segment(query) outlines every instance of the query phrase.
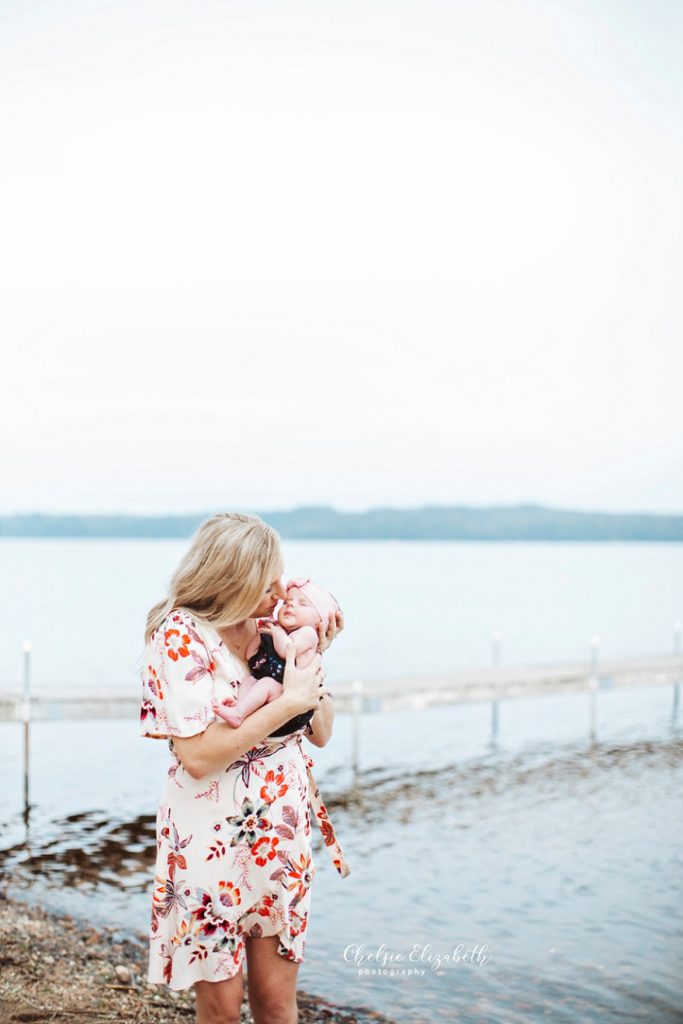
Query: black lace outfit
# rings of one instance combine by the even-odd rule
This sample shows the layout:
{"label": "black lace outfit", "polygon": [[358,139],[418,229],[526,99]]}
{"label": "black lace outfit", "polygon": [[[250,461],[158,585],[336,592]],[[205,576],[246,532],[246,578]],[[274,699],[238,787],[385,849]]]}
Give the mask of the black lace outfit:
{"label": "black lace outfit", "polygon": [[[272,636],[267,633],[260,633],[260,645],[257,651],[247,662],[254,678],[271,677],[279,683],[283,682],[286,661],[279,656],[275,649]],[[313,709],[296,716],[269,735],[276,736],[283,736],[307,726],[314,713]]]}

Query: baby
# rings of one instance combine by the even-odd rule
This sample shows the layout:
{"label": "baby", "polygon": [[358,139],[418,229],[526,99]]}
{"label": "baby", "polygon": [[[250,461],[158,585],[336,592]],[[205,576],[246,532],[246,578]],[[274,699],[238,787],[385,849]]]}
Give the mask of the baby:
{"label": "baby", "polygon": [[[296,667],[306,668],[318,652],[319,640],[317,626],[322,621],[326,632],[331,617],[340,609],[332,594],[312,582],[310,578],[296,578],[286,584],[286,596],[275,621],[259,622],[259,634],[244,654],[253,674],[240,682],[239,699],[229,698],[221,703],[212,700],[213,711],[231,726],[238,727],[247,716],[260,707],[278,698],[283,692],[282,684],[285,666],[286,647],[292,641],[295,646]],[[282,736],[302,728],[307,725],[314,713],[312,709],[295,717],[269,735]]]}

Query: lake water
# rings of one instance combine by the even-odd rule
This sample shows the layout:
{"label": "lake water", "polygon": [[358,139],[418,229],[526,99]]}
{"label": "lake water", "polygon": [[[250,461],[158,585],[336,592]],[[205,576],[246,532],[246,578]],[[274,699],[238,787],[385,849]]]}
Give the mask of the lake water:
{"label": "lake water", "polygon": [[[283,543],[288,575],[310,575],[333,591],[345,612],[346,630],[325,656],[330,686],[336,677],[344,680],[488,666],[491,662],[491,634],[500,631],[503,663],[518,664],[587,658],[591,635],[600,634],[604,657],[671,652],[673,621],[683,617],[683,544],[611,543],[488,543],[303,541]],[[101,685],[137,694],[137,665],[142,652],[141,633],[148,608],[166,592],[167,582],[187,545],[173,540],[0,540],[0,689],[18,689],[21,680],[23,639],[33,641],[32,675],[37,690],[89,690]]]}
{"label": "lake water", "polygon": [[[599,692],[597,744],[588,741],[589,711],[585,693],[502,701],[499,735],[491,742],[489,705],[484,703],[362,716],[359,777],[350,770],[350,718],[338,714],[333,741],[323,750],[310,747],[316,777],[353,873],[340,879],[314,831],[316,872],[306,959],[299,972],[300,987],[339,1003],[370,1006],[408,1024],[450,1020],[471,1023],[683,1021],[681,902],[683,898],[683,740],[670,686]],[[302,543],[285,545],[289,573],[311,572],[338,594],[348,620],[329,680],[399,671],[441,670],[489,663],[490,631],[501,629],[505,661],[528,662],[585,656],[591,632],[601,632],[605,656],[670,650],[672,623],[683,607],[683,545],[513,545]],[[146,933],[151,895],[155,810],[169,756],[165,743],[139,738],[135,721],[51,722],[32,726],[32,815],[28,835],[21,819],[21,726],[0,722],[0,868],[4,882],[18,895],[136,935]],[[44,689],[74,685],[135,687],[136,636],[147,606],[158,596],[184,545],[166,542],[1,542],[4,578],[3,671],[8,681],[19,681],[20,657],[7,651],[29,634],[36,645],[36,678]],[[354,946],[367,959],[354,964]]]}
{"label": "lake water", "polygon": [[[353,873],[344,880],[337,875],[314,828],[315,883],[306,958],[299,975],[301,987],[340,1004],[373,1007],[406,1024],[451,1020],[475,1024],[545,1020],[573,1022],[680,1021],[683,1017],[681,902],[683,898],[683,741],[679,720],[673,721],[671,687],[600,692],[597,745],[587,742],[588,712],[585,693],[502,702],[498,742],[489,738],[490,708],[482,704],[362,716],[360,775],[355,781],[349,768],[350,717],[338,715],[332,742],[322,750],[310,747],[316,776]],[[135,722],[36,722],[32,735],[32,817],[28,838],[21,818],[20,725],[0,723],[0,769],[4,782],[0,810],[0,870],[12,893],[143,938],[149,918],[154,850],[154,812],[169,754],[165,743],[139,739]],[[444,961],[459,947],[480,950],[475,963]],[[354,947],[381,960],[353,963]]]}

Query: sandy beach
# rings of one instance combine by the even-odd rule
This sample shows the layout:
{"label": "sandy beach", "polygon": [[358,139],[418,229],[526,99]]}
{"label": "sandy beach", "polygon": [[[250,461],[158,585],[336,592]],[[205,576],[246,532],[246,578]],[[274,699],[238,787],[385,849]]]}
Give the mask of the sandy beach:
{"label": "sandy beach", "polygon": [[[164,986],[149,985],[146,981],[147,952],[145,943],[118,938],[112,929],[97,930],[69,916],[57,916],[36,905],[30,905],[10,898],[6,890],[0,888],[0,1020],[5,1024],[39,1024],[81,1021],[85,1022],[130,1021],[139,1024],[191,1024],[194,1020],[194,996],[192,990],[174,994]],[[388,1018],[372,1011],[342,1008],[300,990],[298,994],[300,1024],[318,1024],[333,1021],[343,1024],[363,1024],[367,1021],[392,1024]],[[241,1019],[243,1024],[254,1024],[247,998],[248,987],[245,973],[245,992]]]}

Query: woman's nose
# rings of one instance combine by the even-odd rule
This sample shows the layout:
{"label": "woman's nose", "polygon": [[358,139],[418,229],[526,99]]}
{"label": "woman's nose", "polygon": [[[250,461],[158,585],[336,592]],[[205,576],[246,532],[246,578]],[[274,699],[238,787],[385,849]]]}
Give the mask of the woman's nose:
{"label": "woman's nose", "polygon": [[275,593],[279,599],[283,600],[286,596],[286,592],[285,587],[282,581],[278,581],[278,582],[275,588]]}

